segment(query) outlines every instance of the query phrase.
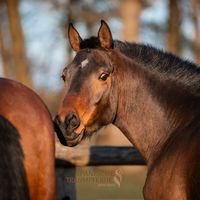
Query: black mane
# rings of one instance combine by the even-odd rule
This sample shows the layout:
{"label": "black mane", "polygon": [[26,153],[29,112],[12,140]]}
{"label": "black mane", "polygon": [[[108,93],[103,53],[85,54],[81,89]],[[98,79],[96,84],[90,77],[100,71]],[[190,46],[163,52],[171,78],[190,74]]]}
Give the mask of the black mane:
{"label": "black mane", "polygon": [[[114,40],[114,49],[118,49],[122,53],[127,56],[131,58],[136,62],[146,67],[152,71],[159,72],[159,74],[179,83],[189,88],[192,93],[200,94],[200,67],[191,62],[182,59],[168,52],[165,52],[149,45],[139,44],[134,43],[122,42],[118,40]],[[81,42],[81,49],[88,48],[100,48],[98,37],[92,37]]]}
{"label": "black mane", "polygon": [[23,150],[20,143],[20,137],[18,131],[7,119],[0,115],[0,150],[1,154],[0,161],[0,178],[1,182],[0,189],[0,199],[3,200],[9,199],[16,200],[28,200],[29,198],[29,194],[26,177],[26,174],[23,162],[24,160],[24,155]]}
{"label": "black mane", "polygon": [[94,49],[100,47],[100,45],[99,41],[97,37],[91,36],[93,37],[91,37],[87,39],[82,40],[80,44],[80,48],[82,49],[89,48]]}

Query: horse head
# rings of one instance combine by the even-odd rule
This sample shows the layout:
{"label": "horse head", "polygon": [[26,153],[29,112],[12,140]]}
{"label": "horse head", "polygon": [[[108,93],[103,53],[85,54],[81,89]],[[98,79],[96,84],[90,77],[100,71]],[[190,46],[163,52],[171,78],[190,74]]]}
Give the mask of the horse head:
{"label": "horse head", "polygon": [[110,124],[114,120],[117,107],[117,96],[114,87],[114,68],[110,58],[113,45],[112,35],[108,26],[104,21],[101,21],[101,25],[98,32],[98,37],[89,39],[84,41],[72,24],[69,25],[69,29],[68,31],[70,44],[73,50],[76,51],[76,55],[73,60],[63,71],[62,77],[65,84],[66,94],[55,119],[55,123],[59,130],[61,136],[64,140],[64,145],[73,146],[79,143],[85,136],[89,136],[103,126]]}

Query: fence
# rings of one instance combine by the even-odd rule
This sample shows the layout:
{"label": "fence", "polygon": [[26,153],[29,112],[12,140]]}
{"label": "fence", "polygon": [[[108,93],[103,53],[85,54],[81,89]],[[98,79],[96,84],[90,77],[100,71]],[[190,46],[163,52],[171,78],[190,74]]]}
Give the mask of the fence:
{"label": "fence", "polygon": [[58,141],[56,144],[56,165],[57,187],[57,200],[76,200],[76,184],[74,183],[69,184],[66,180],[70,177],[71,179],[75,178],[76,170],[76,166],[91,166],[114,165],[145,165],[145,162],[140,155],[136,149],[132,147],[124,147],[102,146],[98,146],[86,147],[82,146],[71,148],[62,146]]}

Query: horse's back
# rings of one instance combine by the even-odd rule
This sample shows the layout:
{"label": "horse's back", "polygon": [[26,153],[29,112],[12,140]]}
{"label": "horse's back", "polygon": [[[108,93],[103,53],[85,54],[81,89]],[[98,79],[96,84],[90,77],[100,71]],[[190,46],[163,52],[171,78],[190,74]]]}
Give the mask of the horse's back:
{"label": "horse's back", "polygon": [[54,199],[55,193],[54,186],[55,182],[54,161],[54,131],[52,122],[51,117],[48,110],[45,105],[36,93],[31,90],[25,86],[15,81],[7,79],[1,78],[0,81],[0,91],[1,95],[0,102],[0,114],[10,121],[14,125],[18,131],[20,135],[21,140],[20,140],[24,154],[24,162],[27,175],[28,183],[30,189],[30,195],[31,199]]}
{"label": "horse's back", "polygon": [[[51,118],[47,108],[38,95],[30,89],[18,82],[14,81],[8,79],[0,78],[0,89],[1,93],[0,104],[0,112],[5,114],[6,115],[10,118],[16,121],[16,120],[20,121],[21,119],[25,119],[24,124],[24,126],[30,126],[31,123],[36,126],[37,124],[40,125],[44,123],[45,121],[45,127],[47,124],[46,122],[50,122]],[[28,121],[32,119],[36,120],[34,121]],[[52,126],[51,122],[48,126]]]}

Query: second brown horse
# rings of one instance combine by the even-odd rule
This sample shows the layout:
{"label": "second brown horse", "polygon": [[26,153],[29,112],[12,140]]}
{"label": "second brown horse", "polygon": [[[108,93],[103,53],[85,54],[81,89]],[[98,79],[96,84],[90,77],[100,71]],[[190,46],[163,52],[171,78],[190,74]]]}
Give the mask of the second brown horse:
{"label": "second brown horse", "polygon": [[1,151],[0,160],[0,200],[25,200],[29,199],[34,200],[55,200],[55,167],[54,160],[55,156],[54,147],[54,130],[51,118],[47,108],[36,93],[16,81],[0,78],[0,147]]}

